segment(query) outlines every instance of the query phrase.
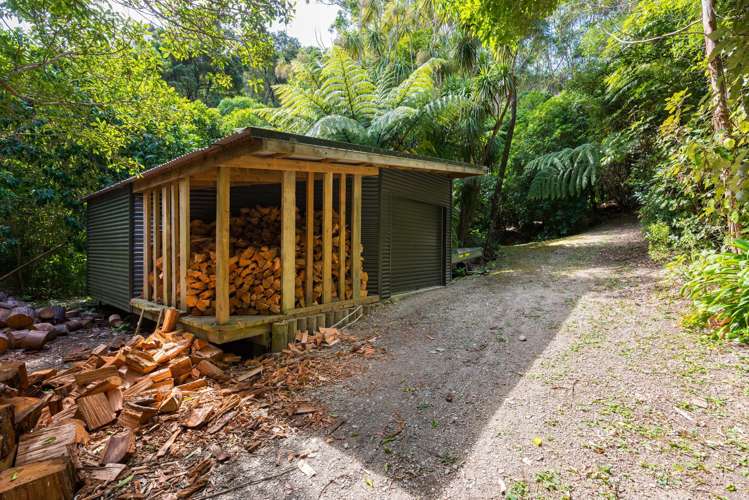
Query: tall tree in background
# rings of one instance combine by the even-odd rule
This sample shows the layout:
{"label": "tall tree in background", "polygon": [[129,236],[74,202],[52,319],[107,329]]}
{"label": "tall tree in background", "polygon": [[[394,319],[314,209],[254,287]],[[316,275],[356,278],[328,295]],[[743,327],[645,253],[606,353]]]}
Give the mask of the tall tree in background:
{"label": "tall tree in background", "polygon": [[488,229],[484,245],[484,256],[488,259],[496,258],[496,248],[499,243],[503,227],[501,212],[504,182],[516,120],[517,100],[517,89],[516,54],[521,41],[538,26],[536,25],[556,8],[559,0],[531,0],[523,2],[517,2],[510,0],[476,0],[466,3],[455,0],[444,0],[445,7],[458,13],[459,19],[465,28],[474,33],[486,44],[495,50],[511,53],[511,69],[512,80],[507,97],[510,107],[510,117],[504,143],[502,156],[496,172],[495,186],[492,194]]}

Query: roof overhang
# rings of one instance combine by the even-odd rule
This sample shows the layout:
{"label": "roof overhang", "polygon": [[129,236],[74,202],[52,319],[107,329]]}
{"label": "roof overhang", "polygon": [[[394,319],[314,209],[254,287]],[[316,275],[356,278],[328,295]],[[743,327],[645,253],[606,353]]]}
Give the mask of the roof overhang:
{"label": "roof overhang", "polygon": [[184,155],[87,196],[87,200],[132,183],[144,185],[151,179],[162,178],[172,173],[176,176],[213,166],[238,166],[245,162],[260,162],[268,169],[292,169],[294,165],[300,167],[321,164],[334,171],[360,172],[364,175],[376,175],[379,168],[387,168],[435,173],[455,178],[482,175],[486,173],[485,169],[471,164],[401,153],[374,148],[251,127],[226,137],[204,148]]}

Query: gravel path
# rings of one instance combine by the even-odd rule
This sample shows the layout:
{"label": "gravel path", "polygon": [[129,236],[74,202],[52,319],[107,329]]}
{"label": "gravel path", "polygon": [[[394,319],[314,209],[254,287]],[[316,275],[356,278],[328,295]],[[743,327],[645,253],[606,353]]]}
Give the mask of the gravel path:
{"label": "gravel path", "polygon": [[[749,351],[742,347],[709,345],[677,326],[685,304],[677,299],[660,269],[646,258],[646,246],[636,222],[622,220],[575,237],[508,248],[490,274],[457,280],[446,288],[415,295],[382,306],[351,330],[359,337],[375,336],[385,354],[365,361],[360,375],[309,394],[325,404],[342,425],[316,435],[301,432],[264,451],[223,464],[213,482],[216,489],[279,473],[284,475],[231,492],[237,498],[586,498],[590,497],[633,498],[747,498],[749,487]],[[315,474],[309,477],[286,458],[289,453],[301,453]]]}

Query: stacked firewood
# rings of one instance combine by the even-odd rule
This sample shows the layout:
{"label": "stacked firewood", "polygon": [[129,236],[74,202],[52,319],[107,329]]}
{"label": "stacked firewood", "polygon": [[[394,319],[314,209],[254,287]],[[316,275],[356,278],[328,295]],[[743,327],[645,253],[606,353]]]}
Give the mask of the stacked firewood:
{"label": "stacked firewood", "polygon": [[[254,208],[242,208],[239,215],[230,219],[230,248],[229,273],[230,314],[280,314],[281,292],[281,210],[277,207],[258,206]],[[216,259],[215,246],[215,222],[207,223],[201,220],[192,220],[190,225],[191,233],[191,256],[188,274],[188,288],[187,305],[193,315],[212,315],[215,310]],[[314,219],[313,276],[313,295],[311,304],[305,302],[306,262],[306,222],[297,209],[296,218],[296,254],[295,305],[300,307],[322,302],[322,212],[317,212]],[[344,279],[346,283],[345,300],[353,297],[351,270],[350,232],[347,227],[340,228],[338,214],[333,213],[332,242],[332,298],[337,300],[340,269],[339,260],[339,247],[342,240],[345,247],[346,262]],[[368,274],[362,272],[361,284],[362,296],[366,295]],[[157,272],[161,273],[161,260],[157,260]]]}

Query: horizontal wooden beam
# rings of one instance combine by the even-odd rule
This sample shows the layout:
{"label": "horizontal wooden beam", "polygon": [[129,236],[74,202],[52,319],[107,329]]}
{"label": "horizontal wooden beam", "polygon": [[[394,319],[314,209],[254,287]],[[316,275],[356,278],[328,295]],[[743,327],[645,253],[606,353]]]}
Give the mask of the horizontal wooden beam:
{"label": "horizontal wooden beam", "polygon": [[256,156],[247,155],[222,162],[219,166],[224,167],[232,167],[246,169],[258,169],[282,171],[313,172],[326,173],[338,173],[355,174],[367,176],[379,175],[379,167],[368,166],[359,166],[302,160],[295,160],[283,158],[260,157]]}

